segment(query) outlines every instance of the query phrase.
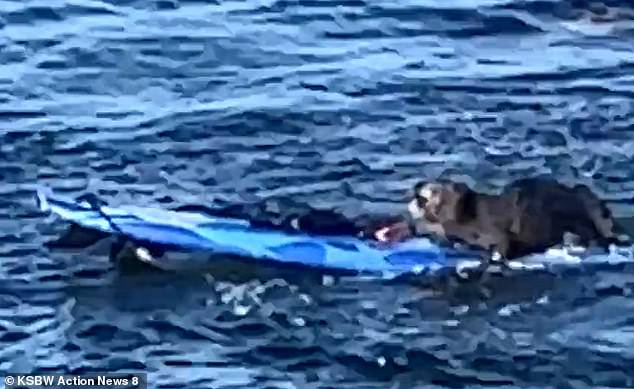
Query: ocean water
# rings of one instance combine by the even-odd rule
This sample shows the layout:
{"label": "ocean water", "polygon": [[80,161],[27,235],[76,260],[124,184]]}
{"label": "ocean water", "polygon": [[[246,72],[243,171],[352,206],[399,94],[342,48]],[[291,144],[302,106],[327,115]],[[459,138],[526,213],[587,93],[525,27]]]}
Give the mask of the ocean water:
{"label": "ocean water", "polygon": [[166,273],[114,267],[100,250],[56,251],[43,246],[67,226],[37,211],[31,194],[39,184],[66,195],[96,194],[110,203],[152,206],[262,204],[274,215],[302,205],[339,210],[349,216],[402,212],[402,198],[415,180],[448,174],[483,190],[493,190],[516,178],[548,173],[562,181],[587,184],[610,202],[617,215],[631,216],[634,191],[634,7],[630,1],[524,0],[384,1],[380,0],[214,1],[179,0],[65,1],[0,1],[0,372],[146,372],[150,388],[458,388],[463,387],[634,388],[634,264],[622,263],[574,269],[564,273],[520,272],[486,281],[487,294],[473,283],[434,278],[394,281],[326,275],[313,270],[268,268],[236,264],[202,273]]}

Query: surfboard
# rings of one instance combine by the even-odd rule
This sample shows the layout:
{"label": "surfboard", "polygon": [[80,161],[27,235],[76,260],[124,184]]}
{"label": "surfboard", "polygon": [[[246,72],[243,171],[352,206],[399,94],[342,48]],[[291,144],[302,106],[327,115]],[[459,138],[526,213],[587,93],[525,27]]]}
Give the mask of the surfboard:
{"label": "surfboard", "polygon": [[[474,253],[437,245],[424,238],[418,238],[398,243],[388,244],[347,236],[318,236],[301,233],[290,233],[280,230],[256,228],[248,220],[218,217],[196,212],[184,212],[152,207],[143,207],[130,205],[114,207],[104,204],[97,206],[92,202],[56,195],[47,190],[37,190],[36,201],[40,210],[85,228],[111,234],[121,235],[146,245],[166,245],[186,251],[209,252],[209,262],[223,255],[238,256],[256,261],[263,260],[286,264],[290,263],[314,267],[396,275],[434,271],[445,268],[455,268],[459,261],[475,260]],[[148,262],[161,260],[147,258]]]}

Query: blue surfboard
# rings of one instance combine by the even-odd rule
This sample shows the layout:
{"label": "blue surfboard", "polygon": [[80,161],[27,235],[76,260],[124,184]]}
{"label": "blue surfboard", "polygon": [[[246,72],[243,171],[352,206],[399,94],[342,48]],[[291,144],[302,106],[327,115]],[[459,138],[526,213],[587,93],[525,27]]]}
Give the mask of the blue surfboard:
{"label": "blue surfboard", "polygon": [[[113,234],[122,234],[134,240],[150,244],[174,246],[181,249],[220,255],[235,255],[256,260],[264,260],[282,263],[292,263],[324,268],[398,275],[406,273],[418,273],[453,267],[461,260],[475,259],[474,254],[436,245],[427,239],[419,238],[388,245],[373,241],[346,236],[314,236],[305,234],[255,228],[248,220],[216,217],[194,212],[184,212],[155,208],[132,206],[111,207],[106,204],[95,208],[94,203],[59,196],[41,189],[37,194],[37,203],[41,210],[83,227]],[[208,260],[214,260],[212,254]]]}

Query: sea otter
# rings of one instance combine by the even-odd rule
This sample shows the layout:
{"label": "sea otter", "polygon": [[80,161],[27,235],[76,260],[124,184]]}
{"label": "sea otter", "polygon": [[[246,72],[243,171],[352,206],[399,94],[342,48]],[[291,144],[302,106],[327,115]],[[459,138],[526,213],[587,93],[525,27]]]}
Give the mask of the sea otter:
{"label": "sea otter", "polygon": [[592,245],[606,246],[623,241],[623,231],[617,224],[606,204],[584,185],[569,187],[552,179],[542,178],[529,178],[512,182],[498,194],[488,194],[476,192],[464,184],[447,180],[421,181],[414,185],[412,199],[408,202],[409,222],[401,221],[375,231],[375,237],[381,241],[398,241],[413,235],[429,235],[450,241],[457,240],[493,253],[497,253],[506,259],[512,259],[543,251],[574,237],[576,242],[585,246]]}

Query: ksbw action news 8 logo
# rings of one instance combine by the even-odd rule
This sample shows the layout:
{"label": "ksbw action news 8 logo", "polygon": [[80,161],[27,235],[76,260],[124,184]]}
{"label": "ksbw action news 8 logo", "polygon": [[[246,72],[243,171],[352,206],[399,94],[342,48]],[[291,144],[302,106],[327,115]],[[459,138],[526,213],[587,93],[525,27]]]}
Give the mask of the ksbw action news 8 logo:
{"label": "ksbw action news 8 logo", "polygon": [[131,388],[147,389],[147,381],[146,374],[142,373],[95,373],[78,375],[50,373],[51,374],[7,374],[4,378],[5,389],[17,389],[21,388],[36,389],[53,389],[57,388],[74,389],[126,389]]}

